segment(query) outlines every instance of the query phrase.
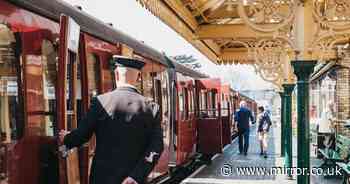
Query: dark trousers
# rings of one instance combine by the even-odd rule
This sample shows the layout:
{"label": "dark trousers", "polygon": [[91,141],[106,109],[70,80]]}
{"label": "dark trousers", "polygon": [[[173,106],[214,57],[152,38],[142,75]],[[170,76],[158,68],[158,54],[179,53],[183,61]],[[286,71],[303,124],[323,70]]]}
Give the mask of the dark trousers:
{"label": "dark trousers", "polygon": [[249,144],[249,137],[250,133],[249,129],[245,130],[239,130],[238,134],[239,142],[239,152],[242,153],[246,153],[248,152]]}

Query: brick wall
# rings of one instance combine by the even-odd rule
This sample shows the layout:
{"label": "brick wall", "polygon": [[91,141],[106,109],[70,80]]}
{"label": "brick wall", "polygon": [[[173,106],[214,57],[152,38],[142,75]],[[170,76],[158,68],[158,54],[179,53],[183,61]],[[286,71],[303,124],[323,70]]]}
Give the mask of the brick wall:
{"label": "brick wall", "polygon": [[[343,120],[350,119],[350,69],[342,67],[336,71],[337,75],[336,88],[336,103],[337,105],[336,110],[337,114],[336,115],[338,120]],[[350,131],[343,126],[344,122],[339,122],[339,126],[338,129],[339,133],[350,136]],[[345,58],[341,60],[340,64],[342,65],[349,66],[350,62],[350,52],[348,55],[347,53]]]}

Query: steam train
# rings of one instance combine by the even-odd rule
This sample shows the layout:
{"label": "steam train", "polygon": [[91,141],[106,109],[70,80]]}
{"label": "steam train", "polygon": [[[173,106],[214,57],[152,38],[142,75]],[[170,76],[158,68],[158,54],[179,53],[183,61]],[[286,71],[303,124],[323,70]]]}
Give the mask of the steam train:
{"label": "steam train", "polygon": [[[88,183],[89,169],[94,152],[95,143],[94,139],[82,147],[76,150],[66,159],[60,158],[57,151],[58,147],[57,134],[60,129],[70,130],[76,128],[81,117],[87,112],[91,97],[113,90],[115,86],[114,72],[110,61],[114,54],[140,59],[146,63],[142,71],[141,81],[138,87],[142,94],[152,99],[160,105],[161,109],[165,148],[158,164],[149,177],[150,181],[165,175],[171,171],[190,162],[199,154],[212,155],[222,152],[224,146],[229,144],[234,133],[231,128],[233,112],[238,108],[239,101],[245,99],[252,110],[256,111],[255,101],[236,92],[227,85],[222,84],[220,79],[212,78],[177,63],[167,56],[115,29],[110,25],[98,20],[79,9],[59,0],[0,0],[0,184],[21,184]],[[68,38],[75,33],[76,37]]]}

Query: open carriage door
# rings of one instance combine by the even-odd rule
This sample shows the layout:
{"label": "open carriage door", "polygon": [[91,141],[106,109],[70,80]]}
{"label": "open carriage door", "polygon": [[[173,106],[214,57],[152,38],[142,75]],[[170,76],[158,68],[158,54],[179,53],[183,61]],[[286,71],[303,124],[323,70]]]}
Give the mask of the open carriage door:
{"label": "open carriage door", "polygon": [[[71,130],[77,128],[77,106],[76,102],[77,76],[77,56],[79,44],[80,28],[78,24],[71,18],[65,15],[61,15],[60,20],[60,35],[59,54],[58,69],[57,92],[57,121],[59,130]],[[80,184],[78,149],[73,149],[66,158],[60,158],[59,164],[60,184]]]}
{"label": "open carriage door", "polygon": [[177,82],[177,90],[178,94],[177,99],[177,106],[178,110],[177,119],[177,131],[178,141],[177,139],[178,146],[177,155],[178,159],[177,160],[178,164],[180,164],[186,161],[191,155],[193,151],[193,133],[192,129],[194,128],[193,116],[191,110],[191,86],[188,84],[192,81],[179,81],[181,82]]}
{"label": "open carriage door", "polygon": [[230,86],[228,85],[223,85],[221,89],[221,109],[222,127],[222,136],[223,146],[225,146],[231,143],[231,127],[232,121],[231,106],[229,92],[230,94]]}
{"label": "open carriage door", "polygon": [[199,117],[197,121],[199,149],[200,152],[204,154],[210,155],[222,152],[223,145],[222,140],[222,128],[221,109],[220,104],[221,100],[220,89],[221,84],[219,79],[201,79],[196,81],[196,87],[198,96],[198,100]]}

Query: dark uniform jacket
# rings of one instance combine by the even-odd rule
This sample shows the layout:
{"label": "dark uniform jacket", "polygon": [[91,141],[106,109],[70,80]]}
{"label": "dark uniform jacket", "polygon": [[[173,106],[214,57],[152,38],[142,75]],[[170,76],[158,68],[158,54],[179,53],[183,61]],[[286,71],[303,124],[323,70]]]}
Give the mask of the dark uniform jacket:
{"label": "dark uniform jacket", "polygon": [[249,119],[254,123],[255,121],[251,111],[249,109],[242,107],[235,113],[234,118],[235,122],[237,122],[237,125],[238,131],[242,131],[249,130]]}
{"label": "dark uniform jacket", "polygon": [[269,115],[266,111],[259,114],[258,119],[258,132],[262,132],[264,131],[268,132],[272,123]]}
{"label": "dark uniform jacket", "polygon": [[65,136],[64,143],[67,148],[71,148],[80,146],[89,140],[94,133],[96,136],[96,146],[95,155],[92,163],[90,179],[90,184],[120,184],[127,177],[131,177],[140,184],[144,183],[145,180],[154,167],[160,156],[163,150],[163,136],[160,121],[159,107],[156,103],[151,102],[137,92],[137,90],[131,87],[122,87],[110,92],[99,96],[93,99],[88,113],[79,124],[78,128],[74,130],[69,134]]}

